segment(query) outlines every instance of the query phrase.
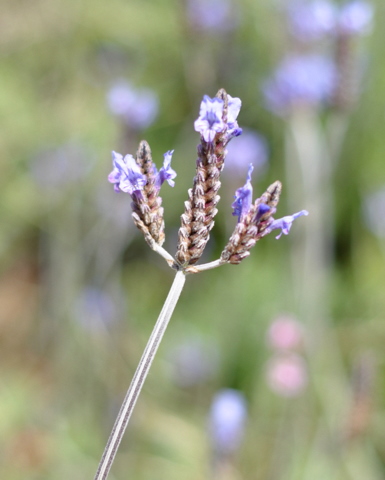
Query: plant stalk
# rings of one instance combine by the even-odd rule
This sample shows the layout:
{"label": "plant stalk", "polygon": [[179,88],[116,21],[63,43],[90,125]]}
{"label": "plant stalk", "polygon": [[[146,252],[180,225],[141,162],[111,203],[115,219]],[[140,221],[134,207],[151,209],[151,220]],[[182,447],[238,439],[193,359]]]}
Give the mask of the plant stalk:
{"label": "plant stalk", "polygon": [[178,271],[175,277],[166,300],[155,325],[128,390],[114,425],[106,446],[97,471],[94,480],[106,480],[110,470],[131,415],[156,353],[185,283],[186,274],[182,271]]}

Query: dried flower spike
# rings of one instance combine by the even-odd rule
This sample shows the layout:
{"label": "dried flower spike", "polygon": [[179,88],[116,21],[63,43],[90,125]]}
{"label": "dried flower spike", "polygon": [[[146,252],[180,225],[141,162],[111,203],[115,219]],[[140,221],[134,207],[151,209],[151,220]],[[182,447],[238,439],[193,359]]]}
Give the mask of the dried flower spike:
{"label": "dried flower spike", "polygon": [[162,201],[159,192],[161,186],[165,180],[172,186],[174,186],[175,171],[171,167],[171,160],[173,151],[169,151],[164,154],[164,163],[162,168],[158,171],[152,160],[150,147],[146,141],[141,141],[137,152],[136,161],[131,154],[124,157],[120,154],[113,152],[113,164],[114,168],[109,177],[109,181],[114,184],[114,188],[117,192],[122,191],[130,194],[132,199],[131,207],[133,212],[132,214],[135,224],[144,235],[145,239],[152,249],[162,245],[165,237],[164,230],[163,208],[161,207]]}
{"label": "dried flower spike", "polygon": [[209,233],[214,224],[214,218],[217,212],[216,206],[220,199],[218,192],[221,185],[220,180],[220,174],[223,168],[226,152],[225,147],[232,138],[242,133],[236,120],[241,106],[240,99],[229,96],[222,88],[213,99],[205,95],[201,103],[199,117],[195,122],[195,130],[201,134],[201,142],[198,148],[197,170],[192,189],[188,191],[189,198],[185,203],[185,211],[181,218],[181,227],[179,231],[179,239],[176,257],[177,261],[184,267],[195,264],[201,256],[209,238]]}
{"label": "dried flower spike", "polygon": [[291,216],[287,216],[277,220],[272,217],[276,210],[282,188],[281,183],[277,181],[270,185],[265,193],[252,204],[252,195],[253,191],[251,183],[251,174],[254,166],[250,165],[245,185],[237,190],[235,196],[235,200],[232,205],[234,210],[233,215],[238,216],[238,222],[233,233],[220,258],[222,263],[238,264],[245,258],[250,255],[250,250],[260,238],[268,234],[275,229],[281,229],[281,233],[275,238],[279,239],[282,234],[288,235],[293,221],[300,216],[309,214],[304,210]]}

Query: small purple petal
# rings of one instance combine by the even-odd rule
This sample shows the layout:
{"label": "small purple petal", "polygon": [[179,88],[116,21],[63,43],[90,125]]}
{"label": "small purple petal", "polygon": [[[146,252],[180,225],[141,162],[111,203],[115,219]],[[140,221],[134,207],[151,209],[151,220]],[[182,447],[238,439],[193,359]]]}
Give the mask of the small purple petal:
{"label": "small purple petal", "polygon": [[222,119],[223,111],[223,101],[220,99],[215,97],[212,99],[205,94],[201,103],[199,116],[194,125],[195,131],[199,132],[207,143],[213,142],[215,135],[225,129],[225,126]]}
{"label": "small purple petal", "polygon": [[229,128],[230,128],[234,127],[232,126],[237,123],[236,120],[239,114],[241,107],[242,103],[240,99],[236,97],[232,98],[229,94],[228,96],[228,108],[227,121]]}
{"label": "small purple petal", "polygon": [[257,223],[258,223],[263,215],[272,210],[267,204],[262,203],[258,205],[257,211],[254,222]]}
{"label": "small purple petal", "polygon": [[147,182],[147,178],[142,173],[133,156],[129,154],[124,157],[120,154],[114,151],[112,152],[113,162],[113,170],[108,177],[109,182],[114,184],[115,191],[121,191],[131,194],[129,195],[140,194]]}
{"label": "small purple petal", "polygon": [[174,187],[175,183],[173,180],[177,175],[175,171],[171,167],[171,163],[172,157],[174,150],[168,150],[164,155],[164,161],[163,165],[159,171],[156,176],[156,185],[159,190],[161,186],[166,180],[170,186]]}
{"label": "small purple petal", "polygon": [[253,189],[251,183],[251,174],[254,168],[251,163],[249,166],[246,182],[244,186],[236,190],[234,198],[236,198],[232,205],[233,210],[233,215],[238,217],[238,222],[240,222],[242,217],[248,213],[250,209],[252,203],[252,199]]}
{"label": "small purple petal", "polygon": [[266,230],[266,234],[271,232],[273,230],[277,229],[281,229],[281,233],[277,236],[276,235],[276,239],[278,239],[283,235],[281,234],[287,235],[289,234],[293,221],[297,218],[304,215],[306,216],[310,213],[309,212],[305,210],[296,213],[292,215],[283,217],[280,219],[274,220],[271,224]]}
{"label": "small purple petal", "polygon": [[227,141],[234,137],[238,136],[242,134],[242,130],[237,123],[237,119],[242,103],[240,99],[236,97],[234,98],[228,95],[228,102],[227,125],[228,129],[227,134]]}

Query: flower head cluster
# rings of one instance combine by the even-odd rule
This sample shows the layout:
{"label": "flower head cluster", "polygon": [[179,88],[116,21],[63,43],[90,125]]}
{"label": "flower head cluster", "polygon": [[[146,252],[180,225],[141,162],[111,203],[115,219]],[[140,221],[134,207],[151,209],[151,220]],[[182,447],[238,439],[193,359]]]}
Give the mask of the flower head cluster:
{"label": "flower head cluster", "polygon": [[108,92],[107,97],[108,106],[111,112],[122,119],[127,125],[135,130],[143,130],[152,124],[157,115],[159,107],[159,101],[157,95],[153,90],[146,88],[142,88],[138,89],[133,87],[129,82],[121,81],[113,85]]}
{"label": "flower head cluster", "polygon": [[[226,147],[232,138],[239,135],[243,131],[238,127],[237,119],[241,106],[241,100],[230,96],[222,88],[213,99],[204,95],[200,108],[199,116],[194,125],[201,136],[193,186],[188,192],[189,197],[185,204],[185,210],[181,217],[181,226],[179,230],[179,238],[175,260],[165,251],[159,249],[164,241],[164,226],[162,200],[159,195],[160,187],[166,181],[174,187],[175,171],[171,168],[172,150],[165,152],[163,165],[159,171],[152,161],[150,148],[146,141],[141,142],[135,159],[132,155],[123,156],[113,151],[113,169],[108,178],[116,190],[131,194],[134,223],[143,233],[148,244],[155,250],[162,254],[171,266],[186,273],[196,273],[204,268],[194,267],[202,255],[213,227],[219,199],[220,177],[227,152]],[[277,228],[282,231],[277,237],[288,234],[295,219],[309,213],[304,210],[277,220],[273,218],[281,191],[281,183],[278,181],[269,186],[265,193],[253,202],[253,190],[251,182],[251,176],[254,166],[250,163],[245,185],[237,189],[232,207],[238,220],[234,231],[219,259],[215,262],[216,266],[226,263],[236,264],[249,255],[251,249],[259,239]]]}
{"label": "flower head cluster", "polygon": [[292,34],[300,40],[305,41],[317,40],[326,35],[358,35],[363,34],[370,30],[373,14],[373,9],[370,4],[362,0],[355,0],[346,3],[339,8],[333,3],[328,0],[316,0],[310,1],[298,0],[288,4],[288,14],[290,30]]}

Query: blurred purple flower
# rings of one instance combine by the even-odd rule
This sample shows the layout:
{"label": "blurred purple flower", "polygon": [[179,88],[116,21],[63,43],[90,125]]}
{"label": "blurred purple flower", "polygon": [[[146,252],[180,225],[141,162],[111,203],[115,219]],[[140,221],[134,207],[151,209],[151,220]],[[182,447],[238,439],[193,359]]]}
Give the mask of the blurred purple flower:
{"label": "blurred purple flower", "polygon": [[289,25],[291,33],[300,40],[305,41],[309,41],[318,39],[325,35],[333,32],[336,22],[336,8],[332,3],[327,0],[319,0],[309,1],[300,0],[289,3],[288,8]]}
{"label": "blurred purple flower", "polygon": [[217,452],[223,454],[228,454],[237,450],[242,442],[247,414],[247,410],[246,401],[243,394],[237,390],[229,389],[224,389],[217,393],[212,402],[209,420],[209,431],[213,448]]}
{"label": "blurred purple flower", "polygon": [[380,238],[385,239],[385,185],[382,188],[366,196],[364,200],[362,209],[363,219],[368,229],[375,235]]}
{"label": "blurred purple flower", "polygon": [[219,358],[219,353],[215,345],[207,344],[198,338],[183,342],[179,345],[170,351],[170,358],[171,374],[174,381],[177,385],[183,388],[187,388],[195,386],[212,378],[218,370]]}
{"label": "blurred purple flower", "polygon": [[338,27],[340,32],[347,35],[357,35],[366,33],[370,31],[372,24],[373,15],[374,13],[372,5],[362,0],[354,0],[342,6],[338,19]]}
{"label": "blurred purple flower", "polygon": [[304,215],[307,216],[309,211],[303,210],[292,215],[286,216],[279,219],[275,220],[266,228],[265,232],[267,234],[276,229],[281,229],[281,233],[275,238],[278,239],[283,235],[288,235],[292,226],[293,221],[298,218]]}
{"label": "blurred purple flower", "polygon": [[265,83],[263,90],[267,107],[273,112],[277,114],[286,114],[293,107],[305,104],[317,106],[330,98],[335,89],[336,77],[336,73],[334,65],[328,58],[318,55],[288,56],[277,69],[271,79]]}
{"label": "blurred purple flower", "polygon": [[94,160],[87,150],[81,145],[73,144],[69,143],[59,147],[48,149],[36,155],[31,161],[30,167],[31,175],[34,180],[40,187],[54,190],[80,180],[84,178],[91,169],[94,163]]}
{"label": "blurred purple flower", "polygon": [[194,28],[214,34],[227,32],[232,30],[237,27],[238,22],[237,12],[233,0],[187,0],[186,10],[189,22]]}
{"label": "blurred purple flower", "polygon": [[200,106],[199,118],[194,123],[194,127],[195,131],[199,132],[206,142],[213,142],[216,133],[221,132],[224,128],[224,124],[222,119],[223,109],[223,101],[220,99],[215,97],[211,99],[208,95],[204,95],[203,99]]}
{"label": "blurred purple flower", "polygon": [[80,325],[81,325],[86,329],[96,333],[104,330],[117,321],[118,315],[116,305],[111,296],[99,288],[91,286],[86,286],[81,292],[75,303],[74,309],[75,317]]}
{"label": "blurred purple flower", "polygon": [[249,166],[246,182],[244,186],[236,190],[234,198],[235,199],[232,205],[233,211],[233,216],[238,216],[238,222],[240,222],[242,217],[248,213],[250,209],[252,202],[253,189],[251,183],[251,175],[253,170],[253,166],[251,163]]}
{"label": "blurred purple flower", "polygon": [[299,395],[305,388],[308,382],[308,376],[306,364],[303,358],[296,354],[290,353],[292,354],[278,355],[270,359],[266,367],[266,376],[267,382],[272,391],[281,396],[286,397],[293,397]]}
{"label": "blurred purple flower", "polygon": [[253,130],[243,129],[243,133],[236,141],[232,141],[228,146],[224,172],[230,171],[231,176],[244,170],[248,165],[253,164],[255,171],[261,173],[267,164],[268,154],[268,150],[266,141],[263,137]]}
{"label": "blurred purple flower", "polygon": [[147,182],[146,176],[142,174],[140,168],[137,164],[133,156],[129,154],[124,157],[120,154],[114,151],[112,152],[113,164],[113,170],[108,177],[109,182],[114,184],[114,190],[118,192],[121,191],[128,193],[131,195],[136,195],[141,196],[141,192],[146,184]]}
{"label": "blurred purple flower", "polygon": [[174,187],[175,183],[173,180],[177,175],[175,171],[171,167],[171,163],[172,157],[174,150],[168,150],[164,155],[164,161],[163,165],[159,171],[156,175],[156,186],[159,190],[164,181],[167,181],[170,186]]}
{"label": "blurred purple flower", "polygon": [[146,88],[134,88],[129,82],[120,81],[111,87],[107,95],[107,101],[110,111],[115,115],[122,118],[125,123],[130,127],[136,130],[141,130],[146,128],[152,124],[157,115],[159,107],[159,101],[157,95],[153,90]]}
{"label": "blurred purple flower", "polygon": [[294,317],[287,315],[281,315],[271,324],[267,334],[267,339],[269,346],[277,350],[292,350],[299,347],[303,340],[303,332],[302,325]]}

